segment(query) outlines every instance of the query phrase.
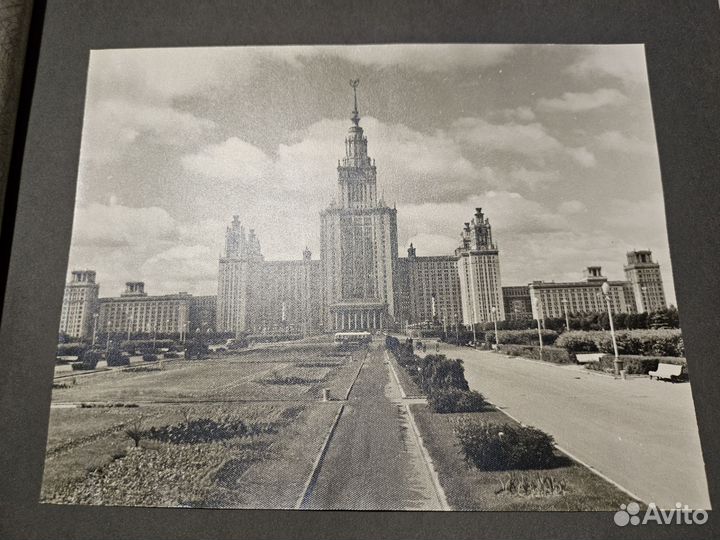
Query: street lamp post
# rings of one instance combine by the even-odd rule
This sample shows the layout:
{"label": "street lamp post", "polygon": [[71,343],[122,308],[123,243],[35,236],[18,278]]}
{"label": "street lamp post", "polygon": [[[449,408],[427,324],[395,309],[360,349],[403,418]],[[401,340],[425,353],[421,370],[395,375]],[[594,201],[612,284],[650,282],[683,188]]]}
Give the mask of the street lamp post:
{"label": "street lamp post", "polygon": [[566,331],[570,331],[569,324],[569,318],[567,309],[567,305],[568,301],[566,298],[562,298],[561,303],[562,301],[565,318],[566,324]]}
{"label": "street lamp post", "polygon": [[131,337],[132,323],[133,319],[131,315],[129,318],[128,316],[128,327],[127,340],[130,341]]}
{"label": "street lamp post", "polygon": [[601,287],[601,289],[606,301],[609,319],[609,323],[613,347],[614,353],[614,360],[615,374],[620,375],[623,370],[623,362],[619,359],[618,350],[614,327],[610,298],[609,291],[610,293],[610,287],[608,283],[604,282]]}
{"label": "street lamp post", "polygon": [[495,341],[496,349],[498,348],[499,344],[498,332],[497,321],[497,309],[494,305],[491,309],[493,317],[495,336]]}
{"label": "street lamp post", "polygon": [[537,325],[539,342],[540,352],[542,358],[543,345],[541,325],[540,318],[541,320],[541,303],[539,298],[535,297],[534,301],[536,309],[537,315]]}
{"label": "street lamp post", "polygon": [[93,329],[92,342],[92,346],[94,349],[96,343],[97,331],[98,313],[94,313],[93,316]]}

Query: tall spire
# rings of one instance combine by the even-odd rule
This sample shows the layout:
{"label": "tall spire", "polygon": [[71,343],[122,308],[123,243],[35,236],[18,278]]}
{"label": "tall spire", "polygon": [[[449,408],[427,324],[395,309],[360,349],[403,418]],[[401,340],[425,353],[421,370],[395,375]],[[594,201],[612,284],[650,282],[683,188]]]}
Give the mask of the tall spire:
{"label": "tall spire", "polygon": [[356,127],[357,125],[358,127],[360,118],[359,115],[357,101],[357,87],[359,84],[359,79],[354,79],[350,81],[350,85],[353,89],[354,99],[354,106],[352,120]]}

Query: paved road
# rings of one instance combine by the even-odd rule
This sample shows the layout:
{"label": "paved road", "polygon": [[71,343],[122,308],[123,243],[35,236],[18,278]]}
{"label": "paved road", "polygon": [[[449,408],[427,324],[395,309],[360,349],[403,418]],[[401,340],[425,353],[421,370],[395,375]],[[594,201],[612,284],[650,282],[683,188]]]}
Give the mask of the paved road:
{"label": "paved road", "polygon": [[441,504],[433,487],[431,478],[417,442],[407,422],[406,411],[400,400],[400,394],[395,382],[391,379],[388,366],[384,362],[383,349],[379,343],[374,343],[359,374],[329,445],[328,450],[309,498],[302,508],[315,509],[381,510],[441,510]]}
{"label": "paved road", "polygon": [[553,435],[560,446],[648,502],[654,502],[669,509],[678,501],[696,508],[710,508],[709,498],[693,403],[689,384],[674,384],[633,377],[623,380],[587,372],[580,366],[559,366],[443,344],[441,353],[464,360],[466,375],[471,388],[480,391],[492,402],[523,423],[536,426]]}

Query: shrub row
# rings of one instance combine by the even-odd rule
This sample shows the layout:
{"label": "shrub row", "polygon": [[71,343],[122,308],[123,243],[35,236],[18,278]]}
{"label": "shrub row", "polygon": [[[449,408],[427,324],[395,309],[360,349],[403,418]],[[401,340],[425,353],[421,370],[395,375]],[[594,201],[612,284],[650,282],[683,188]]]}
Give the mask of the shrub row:
{"label": "shrub row", "polygon": [[470,391],[468,383],[464,375],[464,369],[462,359],[451,360],[442,355],[428,355],[422,358],[414,354],[412,341],[401,343],[398,339],[387,335],[386,342],[387,348],[396,358],[401,367],[405,369],[413,381],[427,394],[430,407],[436,412],[473,412],[483,410],[486,404],[483,396],[479,393]]}
{"label": "shrub row", "polygon": [[575,363],[576,359],[574,354],[563,348],[548,346],[543,347],[541,352],[540,346],[520,345],[505,345],[501,344],[498,348],[499,351],[510,356],[518,356],[562,364]]}
{"label": "shrub row", "polygon": [[[623,361],[623,367],[627,374],[645,375],[652,371],[656,371],[659,363],[673,364],[687,366],[685,358],[673,357],[658,357],[631,355],[619,355],[619,359]],[[585,365],[587,369],[599,371],[614,371],[614,355],[606,355],[601,357],[598,362],[590,362]]]}
{"label": "shrub row", "polygon": [[[537,345],[539,337],[537,329],[528,329],[524,330],[498,330],[498,340],[500,344],[533,345]],[[555,330],[541,330],[542,340],[544,345],[551,345],[555,343],[559,335]],[[485,331],[485,341],[489,343],[495,343],[495,331]]]}
{"label": "shrub row", "polygon": [[[616,332],[616,339],[619,353],[625,355],[662,356],[669,356],[680,357],[684,356],[684,346],[681,331],[677,329],[658,329],[656,330],[629,330]],[[572,331],[561,334],[554,345],[567,349],[570,352],[598,352],[613,353],[612,337],[610,333],[605,331]]]}
{"label": "shrub row", "polygon": [[552,466],[555,460],[554,447],[554,440],[551,436],[533,427],[521,426],[509,423],[497,424],[466,418],[459,422],[455,430],[456,435],[460,443],[466,462],[482,470],[499,470],[548,468]]}

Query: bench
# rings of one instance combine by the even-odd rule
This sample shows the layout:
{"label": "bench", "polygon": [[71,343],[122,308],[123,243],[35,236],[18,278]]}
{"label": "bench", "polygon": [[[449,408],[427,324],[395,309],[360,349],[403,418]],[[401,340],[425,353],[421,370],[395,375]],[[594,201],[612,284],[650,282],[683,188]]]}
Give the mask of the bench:
{"label": "bench", "polygon": [[576,353],[576,357],[577,363],[581,364],[593,362],[599,362],[601,357],[604,356],[604,353]]}
{"label": "bench", "polygon": [[651,380],[654,376],[657,380],[664,379],[669,380],[674,382],[680,379],[683,373],[684,366],[677,364],[659,363],[657,370],[647,372]]}

